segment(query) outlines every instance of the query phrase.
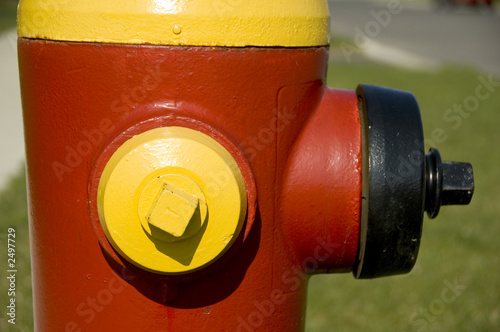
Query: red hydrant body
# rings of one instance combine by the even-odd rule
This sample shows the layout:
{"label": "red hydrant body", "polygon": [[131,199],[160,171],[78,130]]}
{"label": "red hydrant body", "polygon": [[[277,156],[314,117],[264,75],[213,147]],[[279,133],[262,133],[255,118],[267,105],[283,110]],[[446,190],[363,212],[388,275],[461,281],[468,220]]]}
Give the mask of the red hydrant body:
{"label": "red hydrant body", "polygon": [[[186,45],[147,45],[143,43],[109,43],[84,39],[52,38],[20,27],[19,58],[24,113],[30,210],[30,229],[36,330],[43,331],[297,331],[303,330],[308,276],[315,273],[355,271],[359,263],[359,245],[362,207],[363,129],[356,91],[335,90],[324,87],[329,49],[324,45],[309,46],[228,48]],[[112,237],[115,231],[103,226],[103,215],[99,191],[106,168],[115,153],[135,137],[156,128],[185,128],[204,134],[217,142],[234,158],[244,182],[246,211],[240,230],[221,254],[201,267],[179,273],[143,268],[126,255]],[[34,9],[21,2],[20,15]],[[224,179],[216,177],[212,181],[223,190]],[[181,24],[173,27],[173,33],[185,30]],[[194,154],[185,158],[191,160],[199,157]],[[209,215],[212,202],[207,198]],[[64,6],[58,14],[66,15]]]}
{"label": "red hydrant body", "polygon": [[[272,331],[297,331],[303,324],[306,277],[305,269],[351,271],[356,256],[361,192],[361,138],[357,98],[354,92],[325,90],[327,49],[322,47],[296,50],[217,50],[198,48],[131,46],[102,46],[95,44],[69,44],[40,41],[20,41],[21,75],[30,77],[29,85],[23,85],[24,103],[30,105],[25,114],[30,187],[32,215],[37,216],[37,222],[32,224],[32,249],[35,285],[36,320],[39,325],[59,330],[62,317],[90,329],[161,330],[167,327],[180,331],[233,330],[238,325]],[[197,280],[179,283],[151,276],[146,272],[110,266],[91,227],[87,197],[95,195],[89,181],[95,157],[109,139],[142,122],[147,123],[136,132],[159,127],[179,125],[207,132],[199,122],[218,129],[234,142],[238,142],[252,169],[255,181],[258,211],[252,227],[248,227],[245,242],[234,257],[215,271]],[[283,209],[316,210],[315,205],[322,206],[325,217],[311,216],[308,221],[293,215],[285,223]],[[284,193],[292,195],[297,188],[299,197],[282,198]],[[330,159],[332,168],[326,170],[321,167]],[[255,215],[255,207],[250,207],[249,216]],[[309,150],[321,143],[319,151]],[[106,253],[114,253],[108,244]],[[134,103],[142,110],[136,113]],[[114,147],[103,152],[109,155]],[[57,307],[57,316],[50,312]],[[296,165],[286,167],[290,160]],[[157,88],[145,89],[148,84]],[[225,79],[208,79],[220,76]]]}

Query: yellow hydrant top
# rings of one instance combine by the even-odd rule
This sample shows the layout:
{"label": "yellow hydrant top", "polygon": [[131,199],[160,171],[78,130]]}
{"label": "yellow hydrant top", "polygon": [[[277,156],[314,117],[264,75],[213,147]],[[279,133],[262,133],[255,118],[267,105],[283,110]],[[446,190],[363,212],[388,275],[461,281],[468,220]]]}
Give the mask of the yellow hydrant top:
{"label": "yellow hydrant top", "polygon": [[330,25],[328,5],[326,0],[20,0],[18,14],[18,33],[20,37],[68,41],[137,44],[207,46],[237,47],[252,46],[308,47],[328,45]]}

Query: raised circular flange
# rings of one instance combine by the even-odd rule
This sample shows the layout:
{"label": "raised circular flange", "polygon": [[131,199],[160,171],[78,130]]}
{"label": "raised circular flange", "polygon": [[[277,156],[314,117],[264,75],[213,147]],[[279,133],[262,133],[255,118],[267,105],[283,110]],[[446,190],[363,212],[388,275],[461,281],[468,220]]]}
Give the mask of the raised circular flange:
{"label": "raised circular flange", "polygon": [[422,121],[418,104],[413,94],[404,91],[370,85],[360,85],[357,90],[360,103],[361,116],[364,122],[363,153],[364,164],[363,171],[363,202],[357,263],[353,271],[357,278],[370,278],[407,273],[413,268],[417,257],[422,230],[425,194],[425,159]]}
{"label": "raised circular flange", "polygon": [[[191,129],[179,127],[161,127],[142,133],[131,138],[115,151],[103,171],[99,185],[97,203],[100,221],[107,238],[115,250],[131,263],[141,268],[152,272],[171,275],[188,273],[203,268],[216,260],[229,249],[242,230],[247,210],[247,200],[245,182],[236,162],[228,151],[219,143],[207,135]],[[193,228],[190,216],[197,213],[193,210],[188,216],[189,225],[178,228],[160,225],[156,231],[164,234],[157,236],[146,229],[144,219],[151,214],[150,210],[157,205],[161,207],[160,220],[167,209],[178,209],[178,205],[184,201],[189,210],[189,204],[203,212],[201,207],[206,203],[205,220],[201,220],[201,224]],[[165,184],[167,194],[175,193],[179,203],[170,207],[159,201],[162,193],[152,194],[146,192],[156,186],[155,181],[160,181]]]}

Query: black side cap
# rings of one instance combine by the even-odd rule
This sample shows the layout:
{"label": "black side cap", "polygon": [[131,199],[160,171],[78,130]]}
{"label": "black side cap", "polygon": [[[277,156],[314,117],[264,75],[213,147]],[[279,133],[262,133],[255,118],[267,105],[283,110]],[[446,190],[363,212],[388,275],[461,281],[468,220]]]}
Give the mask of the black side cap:
{"label": "black side cap", "polygon": [[364,150],[363,185],[363,207],[357,260],[354,270],[355,278],[371,278],[408,273],[415,264],[419,249],[424,211],[432,218],[436,217],[441,205],[460,204],[469,204],[474,188],[472,169],[471,164],[442,162],[438,149],[433,148],[425,155],[422,122],[418,104],[413,94],[404,91],[371,85],[360,85],[357,89],[364,132],[363,139]]}

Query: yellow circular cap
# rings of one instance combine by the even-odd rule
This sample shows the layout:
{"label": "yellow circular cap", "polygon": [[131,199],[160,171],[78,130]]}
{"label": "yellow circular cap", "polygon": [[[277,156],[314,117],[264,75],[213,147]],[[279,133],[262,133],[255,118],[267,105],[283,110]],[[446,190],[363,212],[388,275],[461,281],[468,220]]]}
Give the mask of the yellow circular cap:
{"label": "yellow circular cap", "polygon": [[20,0],[18,12],[18,33],[20,37],[70,41],[140,44],[204,46],[270,46],[293,47],[320,46],[327,45],[329,41],[329,13],[327,0]]}
{"label": "yellow circular cap", "polygon": [[240,233],[245,219],[247,204],[246,190],[243,177],[234,159],[226,149],[212,138],[198,131],[180,127],[162,127],[133,137],[120,147],[113,155],[104,169],[99,184],[97,203],[101,224],[108,239],[114,248],[131,263],[146,270],[163,274],[183,274],[200,269],[215,261],[229,248]]}

